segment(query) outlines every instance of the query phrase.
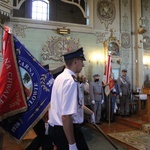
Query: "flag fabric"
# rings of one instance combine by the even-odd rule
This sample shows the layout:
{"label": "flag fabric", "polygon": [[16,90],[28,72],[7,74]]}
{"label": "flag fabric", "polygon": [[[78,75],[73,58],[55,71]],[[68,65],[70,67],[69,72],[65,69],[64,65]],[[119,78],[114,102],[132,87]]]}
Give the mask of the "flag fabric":
{"label": "flag fabric", "polygon": [[51,95],[51,91],[54,80],[49,71],[43,67],[41,65],[35,58],[20,42],[15,36],[11,35],[8,35],[11,37],[12,47],[13,45],[15,46],[10,49],[16,53],[17,64],[18,64],[21,75],[23,85],[25,94],[26,94],[26,99],[28,107],[27,111],[22,113],[17,114],[11,117],[4,119],[0,122],[0,126],[7,132],[15,139],[20,142],[27,133],[44,115],[47,111],[49,107],[50,99]]}
{"label": "flag fabric", "polygon": [[23,91],[23,87],[22,82],[20,75],[19,70],[16,59],[15,51],[13,49],[13,45],[11,35],[7,32],[9,32],[9,28],[5,28],[3,39],[3,45],[2,54],[3,58],[2,67],[0,78],[0,121],[6,118],[19,113],[23,112],[27,110],[27,104],[25,95]]}
{"label": "flag fabric", "polygon": [[111,57],[112,56],[108,55],[108,60],[105,66],[105,70],[103,79],[103,83],[106,85],[105,88],[105,94],[108,96],[110,92],[114,87],[114,80],[112,76],[111,60]]}

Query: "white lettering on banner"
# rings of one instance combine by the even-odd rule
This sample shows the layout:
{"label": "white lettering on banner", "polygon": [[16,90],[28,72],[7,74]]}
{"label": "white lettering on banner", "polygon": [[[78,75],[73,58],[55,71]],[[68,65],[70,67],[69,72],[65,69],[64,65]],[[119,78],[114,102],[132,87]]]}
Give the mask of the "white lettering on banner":
{"label": "white lettering on banner", "polygon": [[[1,98],[0,101],[0,105],[2,105],[4,102]],[[1,107],[2,106],[0,106],[0,107]]]}
{"label": "white lettering on banner", "polygon": [[34,73],[32,69],[27,63],[23,62],[20,60],[18,60],[18,62],[19,66],[25,69],[30,75],[32,78],[34,75]]}
{"label": "white lettering on banner", "polygon": [[47,83],[47,84],[50,88],[51,86],[54,82],[54,79],[52,77]]}
{"label": "white lettering on banner", "polygon": [[[7,74],[7,83],[6,83],[6,87],[0,98],[0,105],[2,105],[5,101],[4,99],[7,99],[9,93],[11,89],[12,86],[12,77],[13,77],[13,74],[11,72],[8,72],[8,74]],[[0,107],[1,107],[1,106]]]}
{"label": "white lettering on banner", "polygon": [[21,124],[20,122],[16,122],[12,127],[11,130],[12,132],[16,132],[16,131],[19,127]]}
{"label": "white lettering on banner", "polygon": [[30,106],[36,101],[38,93],[38,83],[35,83],[33,86],[33,93],[29,102],[28,101],[28,106]]}
{"label": "white lettering on banner", "polygon": [[9,69],[11,67],[10,62],[7,57],[4,61],[6,68],[7,69]]}

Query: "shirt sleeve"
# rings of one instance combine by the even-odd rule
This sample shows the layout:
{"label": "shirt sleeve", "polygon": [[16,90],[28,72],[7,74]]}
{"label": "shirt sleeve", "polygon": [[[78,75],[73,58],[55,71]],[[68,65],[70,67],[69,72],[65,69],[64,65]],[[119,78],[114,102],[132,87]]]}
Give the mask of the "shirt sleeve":
{"label": "shirt sleeve", "polygon": [[72,80],[71,81],[69,80],[65,82],[64,85],[62,99],[62,104],[61,102],[62,108],[62,115],[69,115],[77,113],[77,83]]}

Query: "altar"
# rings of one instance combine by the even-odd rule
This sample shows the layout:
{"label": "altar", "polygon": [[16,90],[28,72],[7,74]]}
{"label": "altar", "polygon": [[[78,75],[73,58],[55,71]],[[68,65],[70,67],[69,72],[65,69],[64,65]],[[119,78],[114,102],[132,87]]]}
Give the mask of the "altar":
{"label": "altar", "polygon": [[150,121],[150,88],[146,88],[146,87],[142,89],[142,93],[145,94],[147,94],[147,98],[145,107],[144,112],[142,115],[143,116],[143,120],[146,121]]}
{"label": "altar", "polygon": [[146,111],[147,99],[147,94],[136,94],[134,95],[133,95],[135,103],[136,101],[137,107],[137,114],[141,116],[145,115],[147,110]]}

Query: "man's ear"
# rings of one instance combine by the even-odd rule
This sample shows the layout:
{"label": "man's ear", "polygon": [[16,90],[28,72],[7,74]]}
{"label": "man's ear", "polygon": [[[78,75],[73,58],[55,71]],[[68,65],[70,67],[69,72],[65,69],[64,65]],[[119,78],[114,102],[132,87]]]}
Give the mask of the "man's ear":
{"label": "man's ear", "polygon": [[74,61],[75,65],[77,63],[77,59],[75,57]]}

